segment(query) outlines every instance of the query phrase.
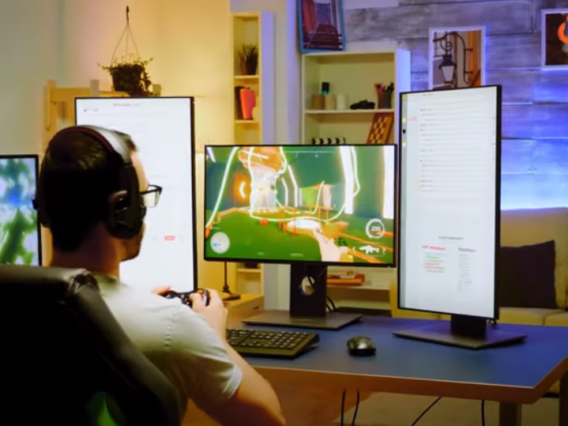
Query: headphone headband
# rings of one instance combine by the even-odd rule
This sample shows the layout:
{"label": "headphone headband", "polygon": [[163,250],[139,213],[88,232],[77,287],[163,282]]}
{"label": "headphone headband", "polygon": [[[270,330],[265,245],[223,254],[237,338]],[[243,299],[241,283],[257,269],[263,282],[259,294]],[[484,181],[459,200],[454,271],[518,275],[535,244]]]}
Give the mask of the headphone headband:
{"label": "headphone headband", "polygon": [[102,127],[90,125],[83,125],[79,126],[75,126],[66,128],[61,130],[52,138],[55,139],[70,133],[80,133],[91,136],[97,140],[109,153],[116,154],[121,157],[123,164],[132,164],[131,155],[130,151],[120,136],[115,132]]}

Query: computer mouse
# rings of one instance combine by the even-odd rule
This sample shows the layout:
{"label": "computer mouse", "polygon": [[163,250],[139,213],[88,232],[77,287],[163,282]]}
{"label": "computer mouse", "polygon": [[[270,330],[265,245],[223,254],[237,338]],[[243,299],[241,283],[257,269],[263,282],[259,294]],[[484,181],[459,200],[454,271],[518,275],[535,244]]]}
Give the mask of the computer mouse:
{"label": "computer mouse", "polygon": [[353,356],[370,356],[376,354],[376,347],[374,343],[371,338],[362,336],[356,336],[348,340],[347,345],[349,354]]}
{"label": "computer mouse", "polygon": [[199,288],[198,290],[187,292],[177,292],[172,290],[165,293],[163,297],[170,299],[176,298],[180,299],[183,304],[192,308],[192,304],[190,296],[195,293],[200,294],[206,307],[209,303],[210,299],[210,295],[208,290]]}

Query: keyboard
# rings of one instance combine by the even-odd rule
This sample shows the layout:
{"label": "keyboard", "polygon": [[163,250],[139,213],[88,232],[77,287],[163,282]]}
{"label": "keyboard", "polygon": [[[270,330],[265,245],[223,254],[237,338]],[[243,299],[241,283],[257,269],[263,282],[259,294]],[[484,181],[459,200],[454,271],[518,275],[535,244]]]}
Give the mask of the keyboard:
{"label": "keyboard", "polygon": [[241,355],[267,357],[294,358],[313,348],[319,340],[319,335],[315,333],[282,331],[272,331],[249,329],[228,329],[226,334],[228,343]]}

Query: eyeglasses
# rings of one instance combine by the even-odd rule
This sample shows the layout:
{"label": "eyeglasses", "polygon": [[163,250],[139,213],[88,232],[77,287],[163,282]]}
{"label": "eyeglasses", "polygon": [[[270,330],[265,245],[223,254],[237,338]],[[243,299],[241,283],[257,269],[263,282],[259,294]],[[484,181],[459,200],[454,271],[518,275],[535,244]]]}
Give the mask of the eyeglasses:
{"label": "eyeglasses", "polygon": [[140,193],[143,205],[147,208],[151,208],[156,207],[159,201],[162,191],[162,187],[157,185],[149,185],[147,190],[143,191]]}

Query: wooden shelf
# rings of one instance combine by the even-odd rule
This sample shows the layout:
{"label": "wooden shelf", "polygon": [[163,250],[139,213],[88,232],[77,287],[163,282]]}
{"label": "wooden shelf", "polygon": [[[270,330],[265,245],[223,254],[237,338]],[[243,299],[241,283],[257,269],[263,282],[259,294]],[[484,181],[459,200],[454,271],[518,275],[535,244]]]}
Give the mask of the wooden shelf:
{"label": "wooden shelf", "polygon": [[342,114],[340,115],[361,114],[374,114],[382,112],[394,112],[394,109],[368,109],[366,110],[305,110],[304,113],[308,115],[316,115],[320,114],[331,115],[337,115]]}
{"label": "wooden shelf", "polygon": [[[269,12],[252,13],[244,12],[232,14],[232,30],[234,63],[232,75],[233,87],[242,86],[254,91],[256,96],[256,110],[253,114],[254,119],[248,120],[238,119],[239,115],[234,111],[234,145],[249,145],[274,144],[275,138],[275,26],[274,15]],[[262,297],[264,290],[264,278],[262,265],[259,269],[247,268],[243,262],[232,263],[230,270],[234,278],[236,292],[248,297]],[[259,55],[258,60],[258,67],[256,75],[244,75],[238,56],[238,52],[243,44],[254,44],[258,46]],[[236,106],[238,99],[234,99]]]}
{"label": "wooden shelf", "polygon": [[258,274],[262,273],[262,269],[260,268],[237,268],[237,272],[241,273],[254,274]]}
{"label": "wooden shelf", "polygon": [[234,80],[250,81],[259,80],[260,76],[258,75],[235,75],[234,78]]}
{"label": "wooden shelf", "polygon": [[[366,143],[373,121],[374,115],[378,113],[395,113],[392,131],[385,143],[396,143],[398,131],[397,108],[399,92],[410,91],[410,51],[395,48],[378,51],[354,51],[309,53],[302,56],[302,143],[311,144],[314,138],[344,139],[347,144]],[[395,90],[391,98],[392,108],[377,108],[370,110],[321,110],[312,108],[313,96],[321,93],[322,82],[329,82],[331,95],[345,95],[347,106],[363,100],[377,103],[375,84],[387,84],[394,83]]]}

